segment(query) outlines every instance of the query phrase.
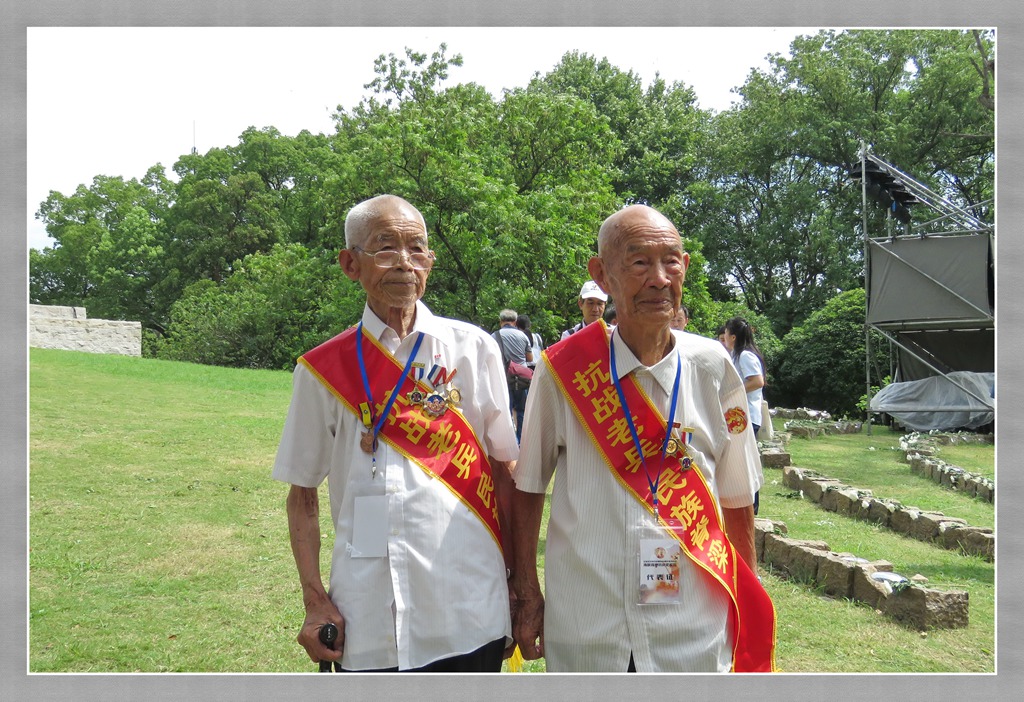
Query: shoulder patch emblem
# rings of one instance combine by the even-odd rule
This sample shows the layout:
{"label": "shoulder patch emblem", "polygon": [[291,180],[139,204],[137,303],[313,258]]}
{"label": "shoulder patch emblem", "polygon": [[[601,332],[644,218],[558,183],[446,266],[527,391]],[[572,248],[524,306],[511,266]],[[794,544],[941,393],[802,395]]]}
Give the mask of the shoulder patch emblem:
{"label": "shoulder patch emblem", "polygon": [[746,411],[738,407],[734,407],[729,409],[723,414],[730,433],[737,434],[741,433],[747,428],[747,416]]}

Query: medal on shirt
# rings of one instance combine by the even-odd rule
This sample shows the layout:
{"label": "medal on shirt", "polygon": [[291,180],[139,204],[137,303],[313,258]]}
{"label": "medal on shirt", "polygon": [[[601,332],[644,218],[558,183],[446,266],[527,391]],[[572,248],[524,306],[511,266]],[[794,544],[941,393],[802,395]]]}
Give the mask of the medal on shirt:
{"label": "medal on shirt", "polygon": [[366,453],[370,454],[374,452],[375,447],[374,446],[375,442],[372,431],[362,432],[360,443],[360,448]]}
{"label": "medal on shirt", "polygon": [[461,393],[455,388],[448,388],[457,372],[456,368],[449,374],[446,368],[434,364],[428,373],[423,365],[416,368],[416,374],[417,380],[431,385],[433,389],[427,392],[415,389],[408,394],[407,398],[412,405],[418,406],[425,415],[435,419],[443,416],[449,408],[457,406],[461,399]]}
{"label": "medal on shirt", "polygon": [[680,429],[680,423],[674,423],[664,447],[666,456],[680,456],[681,466],[683,471],[689,470],[692,464],[692,461],[689,455],[689,448],[692,441],[693,428],[687,427]]}

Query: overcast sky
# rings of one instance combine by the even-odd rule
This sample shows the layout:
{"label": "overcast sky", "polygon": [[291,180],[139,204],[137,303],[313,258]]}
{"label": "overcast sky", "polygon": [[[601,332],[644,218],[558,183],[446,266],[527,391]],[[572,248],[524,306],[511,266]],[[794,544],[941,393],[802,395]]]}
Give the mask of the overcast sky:
{"label": "overcast sky", "polygon": [[768,53],[787,53],[794,36],[818,31],[807,27],[753,28],[620,28],[358,27],[354,28],[148,27],[29,27],[27,57],[27,202],[29,247],[40,248],[51,243],[34,213],[51,190],[70,195],[81,184],[90,185],[95,175],[141,178],[149,167],[160,162],[171,176],[174,162],[194,146],[200,152],[236,144],[245,128],[273,126],[290,137],[305,129],[318,134],[334,130],[330,117],[338,105],[353,108],[367,92],[362,86],[374,79],[373,60],[380,54],[404,55],[405,46],[430,55],[445,41],[449,56],[461,53],[465,64],[452,70],[447,83],[476,82],[498,97],[504,88],[523,87],[536,72],[548,73],[567,51],[578,50],[608,60],[622,70],[633,70],[647,86],[657,72],[668,82],[680,81],[693,87],[701,107],[725,111],[737,96],[730,91],[743,83],[752,68],[766,69]]}

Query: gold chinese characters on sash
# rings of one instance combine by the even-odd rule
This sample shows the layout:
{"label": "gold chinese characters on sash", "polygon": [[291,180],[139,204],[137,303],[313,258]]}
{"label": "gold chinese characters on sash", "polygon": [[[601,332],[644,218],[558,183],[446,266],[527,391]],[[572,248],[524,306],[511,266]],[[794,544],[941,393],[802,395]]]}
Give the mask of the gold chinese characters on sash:
{"label": "gold chinese characters on sash", "polygon": [[759,580],[727,539],[717,504],[703,474],[686,450],[661,458],[666,421],[631,376],[621,379],[620,385],[639,439],[638,451],[611,376],[608,329],[599,321],[546,350],[543,355],[563,393],[597,450],[624,489],[654,514],[654,501],[646,470],[657,470],[658,478],[650,477],[657,488],[658,520],[681,545],[688,558],[707,576],[706,581],[727,591],[731,604],[730,620],[733,636],[733,670],[737,672],[774,672],[775,609]]}
{"label": "gold chinese characters on sash", "polygon": [[[410,397],[429,398],[437,394],[425,381],[408,374],[377,436],[443,484],[480,519],[501,549],[497,499],[491,467],[479,440],[470,424],[452,403],[443,412],[427,411],[424,402],[414,402]],[[362,416],[360,405],[366,403],[365,390],[358,371],[356,345],[358,328],[353,327],[299,357],[299,361],[359,420]],[[364,331],[362,343],[367,376],[371,381],[374,423],[385,409],[385,402],[402,376],[403,366],[368,333]],[[454,391],[447,394],[453,403],[459,401],[458,393]]]}

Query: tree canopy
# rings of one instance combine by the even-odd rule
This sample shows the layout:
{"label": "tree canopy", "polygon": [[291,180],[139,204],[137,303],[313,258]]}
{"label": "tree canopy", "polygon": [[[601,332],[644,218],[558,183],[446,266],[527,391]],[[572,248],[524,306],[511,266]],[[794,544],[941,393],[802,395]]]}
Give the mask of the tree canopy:
{"label": "tree canopy", "polygon": [[[357,322],[364,296],[336,267],[347,210],[367,197],[387,192],[405,197],[423,212],[437,257],[424,300],[438,313],[494,328],[499,310],[508,306],[531,316],[534,329],[550,342],[577,317],[576,299],[601,221],[622,205],[639,202],[656,207],[677,224],[692,257],[683,298],[693,313],[692,329],[707,332],[739,312],[755,320],[764,336],[781,396],[807,380],[773,361],[803,352],[785,339],[837,295],[862,288],[864,263],[859,191],[848,177],[861,144],[989,222],[994,219],[994,33],[987,31],[944,30],[824,31],[794,39],[789,56],[773,55],[766,70],[751,70],[731,110],[701,110],[691,87],[656,77],[649,83],[601,58],[570,50],[551,70],[495,97],[477,84],[452,82],[463,58],[443,44],[432,53],[381,54],[360,103],[336,109],[333,133],[284,136],[273,126],[246,129],[235,144],[180,156],[171,178],[158,163],[139,180],[101,174],[69,195],[53,191],[37,211],[55,245],[30,252],[30,301],[87,307],[92,317],[141,320],[146,330],[146,353],[171,358],[250,367],[288,368],[301,351]],[[886,215],[877,208],[868,214],[876,224]]]}

